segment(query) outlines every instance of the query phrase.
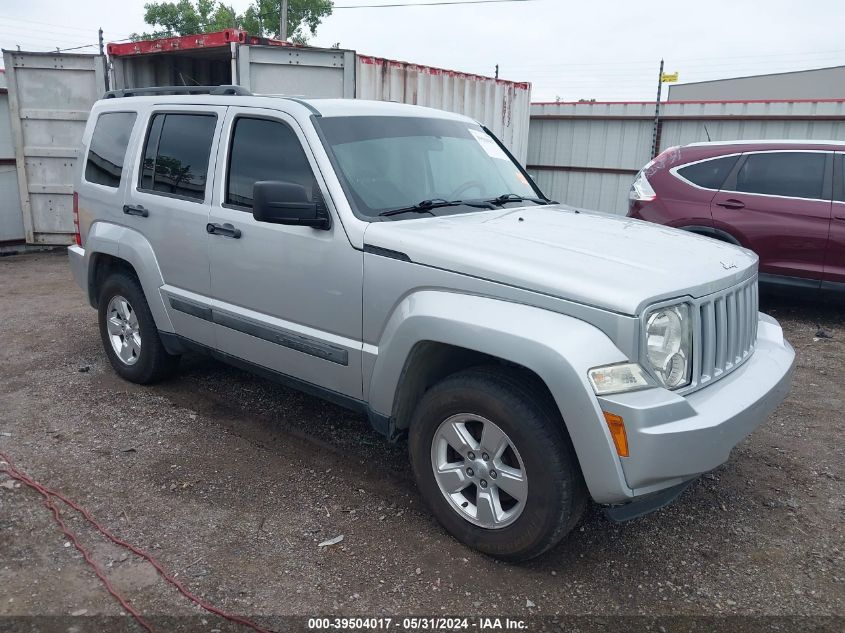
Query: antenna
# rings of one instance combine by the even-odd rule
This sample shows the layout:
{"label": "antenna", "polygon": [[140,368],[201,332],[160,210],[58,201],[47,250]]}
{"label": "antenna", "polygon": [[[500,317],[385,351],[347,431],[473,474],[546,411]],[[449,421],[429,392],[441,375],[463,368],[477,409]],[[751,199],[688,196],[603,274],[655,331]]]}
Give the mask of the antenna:
{"label": "antenna", "polygon": [[708,130],[706,124],[703,125],[705,133],[707,137],[708,142],[711,142],[711,138]]}

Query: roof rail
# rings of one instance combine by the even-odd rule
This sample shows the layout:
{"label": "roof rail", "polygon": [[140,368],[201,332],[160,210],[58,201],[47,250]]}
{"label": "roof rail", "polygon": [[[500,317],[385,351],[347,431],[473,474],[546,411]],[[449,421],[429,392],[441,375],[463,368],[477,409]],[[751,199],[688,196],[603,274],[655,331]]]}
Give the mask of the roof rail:
{"label": "roof rail", "polygon": [[109,91],[104,94],[104,99],[138,96],[157,95],[184,95],[205,94],[217,96],[235,95],[246,96],[252,96],[251,92],[241,86],[233,85],[221,85],[217,86],[162,86],[135,88],[129,88]]}

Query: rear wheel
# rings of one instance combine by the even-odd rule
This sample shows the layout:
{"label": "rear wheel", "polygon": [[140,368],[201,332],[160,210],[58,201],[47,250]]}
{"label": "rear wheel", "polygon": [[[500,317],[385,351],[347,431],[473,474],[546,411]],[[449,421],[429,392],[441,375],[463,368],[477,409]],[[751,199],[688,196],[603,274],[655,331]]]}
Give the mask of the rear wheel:
{"label": "rear wheel", "polygon": [[531,377],[498,368],[475,368],[453,375],[435,386],[424,395],[414,414],[410,430],[409,445],[414,472],[422,494],[436,517],[450,533],[466,544],[492,556],[511,561],[522,561],[538,556],[558,543],[572,528],[581,516],[586,500],[586,491],[574,451],[559,415],[548,396]]}
{"label": "rear wheel", "polygon": [[163,346],[142,289],[137,278],[126,272],[114,273],[106,279],[100,292],[98,314],[99,328],[104,348],[113,368],[121,377],[132,382],[144,384],[155,382],[170,376],[178,365],[179,357],[169,354]]}

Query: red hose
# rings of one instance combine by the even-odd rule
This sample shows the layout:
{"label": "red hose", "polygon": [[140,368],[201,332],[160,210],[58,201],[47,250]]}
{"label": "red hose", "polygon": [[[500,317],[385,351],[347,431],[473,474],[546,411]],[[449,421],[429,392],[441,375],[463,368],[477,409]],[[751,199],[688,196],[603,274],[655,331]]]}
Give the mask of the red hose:
{"label": "red hose", "polygon": [[118,591],[114,589],[101,568],[93,559],[89,551],[84,548],[73,533],[68,529],[54,500],[58,499],[81,514],[95,529],[115,544],[125,548],[150,563],[165,580],[177,589],[180,593],[205,610],[233,622],[241,624],[260,633],[271,633],[268,629],[264,629],[245,618],[230,614],[206,602],[191,592],[171,574],[151,555],[115,536],[100,524],[87,510],[57,491],[47,488],[16,468],[9,457],[0,451],[0,461],[5,463],[5,467],[0,472],[4,472],[14,479],[39,492],[44,498],[44,504],[51,512],[60,529],[82,555],[85,560],[92,568],[106,589],[121,605],[129,613],[133,616],[140,626],[150,633],[154,633],[152,628]]}

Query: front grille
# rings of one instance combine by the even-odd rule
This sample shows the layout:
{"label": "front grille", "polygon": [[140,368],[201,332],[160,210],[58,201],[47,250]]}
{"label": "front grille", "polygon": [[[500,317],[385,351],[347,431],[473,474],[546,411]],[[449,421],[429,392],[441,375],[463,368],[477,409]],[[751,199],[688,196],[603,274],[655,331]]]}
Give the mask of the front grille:
{"label": "front grille", "polygon": [[698,302],[698,319],[696,336],[697,352],[694,364],[692,386],[701,387],[725,376],[742,364],[753,352],[757,336],[758,316],[758,282],[756,276],[739,285],[704,298]]}

